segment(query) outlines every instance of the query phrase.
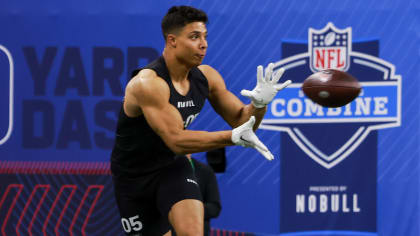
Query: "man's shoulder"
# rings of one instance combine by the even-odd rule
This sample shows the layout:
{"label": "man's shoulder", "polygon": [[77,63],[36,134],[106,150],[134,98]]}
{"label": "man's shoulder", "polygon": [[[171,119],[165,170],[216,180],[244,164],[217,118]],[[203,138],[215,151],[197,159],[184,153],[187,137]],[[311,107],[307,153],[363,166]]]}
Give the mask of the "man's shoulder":
{"label": "man's shoulder", "polygon": [[220,87],[220,85],[224,86],[224,81],[222,77],[218,71],[209,65],[202,65],[198,66],[199,70],[203,73],[206,78],[207,78],[209,85],[210,88],[216,87]]}
{"label": "man's shoulder", "polygon": [[204,74],[209,73],[213,73],[217,72],[218,73],[216,69],[215,70],[212,66],[205,64],[201,64],[203,65],[199,65],[197,68]]}
{"label": "man's shoulder", "polygon": [[155,70],[151,69],[145,68],[143,69],[139,69],[135,75],[133,75],[132,80],[135,79],[148,78],[152,79],[158,76]]}
{"label": "man's shoulder", "polygon": [[140,94],[144,95],[149,94],[154,94],[164,92],[169,92],[169,87],[165,81],[160,77],[157,74],[154,70],[150,69],[144,69],[140,71],[128,82],[126,89],[126,93]]}

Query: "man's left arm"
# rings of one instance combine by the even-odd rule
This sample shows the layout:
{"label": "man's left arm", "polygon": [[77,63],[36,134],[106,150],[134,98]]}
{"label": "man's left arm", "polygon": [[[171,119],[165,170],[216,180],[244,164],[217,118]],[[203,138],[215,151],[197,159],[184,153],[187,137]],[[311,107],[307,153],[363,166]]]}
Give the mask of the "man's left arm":
{"label": "man's left arm", "polygon": [[209,100],[212,106],[218,114],[222,116],[227,123],[232,127],[236,127],[247,121],[251,116],[255,116],[256,120],[253,130],[257,129],[267,109],[266,105],[273,99],[277,92],[284,88],[291,83],[291,80],[287,81],[282,84],[276,84],[282,75],[284,70],[282,69],[272,77],[273,64],[270,64],[264,77],[262,65],[257,68],[257,86],[251,91],[245,90],[241,91],[241,94],[251,99],[251,103],[247,105],[243,104],[236,96],[226,89],[226,86],[222,77],[216,70],[209,66],[205,65],[198,66],[199,68],[207,78],[209,85]]}

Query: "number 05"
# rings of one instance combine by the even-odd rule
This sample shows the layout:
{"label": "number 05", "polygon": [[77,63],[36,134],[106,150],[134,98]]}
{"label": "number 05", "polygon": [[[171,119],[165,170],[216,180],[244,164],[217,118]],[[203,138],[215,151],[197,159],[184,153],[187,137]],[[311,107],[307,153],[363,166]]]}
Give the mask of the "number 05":
{"label": "number 05", "polygon": [[127,219],[125,218],[121,218],[121,222],[124,230],[125,232],[129,233],[133,230],[135,231],[139,231],[142,229],[142,225],[141,221],[137,220],[139,217],[139,215],[138,215],[131,217]]}

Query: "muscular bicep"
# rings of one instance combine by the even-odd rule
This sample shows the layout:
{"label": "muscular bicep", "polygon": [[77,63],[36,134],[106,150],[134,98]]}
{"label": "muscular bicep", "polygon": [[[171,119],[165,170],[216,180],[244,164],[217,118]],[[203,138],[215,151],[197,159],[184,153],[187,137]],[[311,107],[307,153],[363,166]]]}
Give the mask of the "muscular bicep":
{"label": "muscular bicep", "polygon": [[225,121],[232,127],[235,127],[243,123],[242,119],[241,121],[242,111],[245,105],[233,94],[227,90],[224,80],[218,72],[212,68],[208,66],[199,66],[200,70],[204,73],[209,83],[209,101],[213,108],[218,114],[222,116]]}
{"label": "muscular bicep", "polygon": [[165,142],[169,147],[171,142],[170,137],[183,130],[183,121],[181,116],[177,109],[169,103],[159,106],[142,106],[143,114],[147,121],[150,126]]}
{"label": "muscular bicep", "polygon": [[128,97],[134,98],[134,102],[137,104],[149,125],[162,139],[171,149],[172,138],[177,132],[183,131],[183,121],[181,115],[175,107],[169,103],[169,88],[163,80],[159,78],[152,78],[145,76],[140,76],[135,78],[132,85],[130,83],[126,92]]}
{"label": "muscular bicep", "polygon": [[235,127],[241,124],[239,120],[241,117],[241,112],[244,105],[238,98],[229,91],[225,89],[221,89],[212,92],[212,93],[209,97],[209,101],[212,106],[217,113],[223,117],[223,118],[231,127]]}

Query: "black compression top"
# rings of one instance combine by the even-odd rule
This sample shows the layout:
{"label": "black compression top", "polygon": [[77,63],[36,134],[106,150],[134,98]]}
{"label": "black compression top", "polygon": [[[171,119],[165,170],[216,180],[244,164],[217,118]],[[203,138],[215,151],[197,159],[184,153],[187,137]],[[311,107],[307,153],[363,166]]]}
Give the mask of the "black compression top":
{"label": "black compression top", "polygon": [[[111,171],[115,177],[135,177],[150,173],[166,166],[172,162],[176,155],[166,145],[163,141],[152,129],[148,124],[143,115],[133,118],[126,116],[122,106],[118,119],[115,142],[111,157]],[[161,57],[141,69],[151,69],[155,71],[159,77],[165,80],[170,89],[170,96],[169,101],[180,113],[184,122],[184,128],[187,128],[199,113],[204,105],[209,92],[207,79],[197,67],[192,68],[187,76],[190,83],[190,88],[187,94],[184,96],[178,93],[173,85],[163,57]],[[134,74],[141,70],[137,70]]]}

